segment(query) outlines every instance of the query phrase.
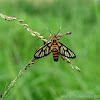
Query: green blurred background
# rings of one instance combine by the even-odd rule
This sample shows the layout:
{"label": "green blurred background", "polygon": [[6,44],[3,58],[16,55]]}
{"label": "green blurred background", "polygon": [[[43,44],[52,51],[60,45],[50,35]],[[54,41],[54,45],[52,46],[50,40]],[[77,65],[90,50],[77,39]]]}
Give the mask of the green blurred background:
{"label": "green blurred background", "polygon": [[[47,26],[51,31],[53,33],[57,33],[61,25],[62,28],[60,33],[72,32],[72,34],[70,35],[63,36],[60,41],[61,42],[75,52],[77,58],[70,60],[82,70],[82,72],[78,72],[76,69],[72,70],[67,62],[62,60],[59,56],[59,62],[54,62],[53,60],[52,53],[48,56],[38,60],[36,60],[34,65],[33,65],[24,72],[22,76],[18,79],[9,95],[6,100],[67,100],[65,99],[72,100],[82,99],[89,100],[89,99],[94,100],[94,99],[99,100],[96,95],[100,95],[100,66],[99,62],[100,58],[99,54],[100,48],[99,44],[100,42],[100,4],[99,0],[14,0],[0,0],[0,13],[11,16],[15,16],[19,19],[25,20],[24,23],[28,24],[30,28],[34,31],[38,31],[42,35],[48,39],[50,34],[46,28]],[[12,22],[6,21],[0,17],[0,94],[4,92],[5,85],[8,83],[8,86],[12,80],[16,77],[19,72],[28,62],[34,55],[36,51],[36,46],[40,47],[44,44],[39,38],[35,38],[28,33],[25,29],[17,24],[13,20]],[[84,96],[81,98],[76,96]],[[72,96],[68,98],[67,96]]]}

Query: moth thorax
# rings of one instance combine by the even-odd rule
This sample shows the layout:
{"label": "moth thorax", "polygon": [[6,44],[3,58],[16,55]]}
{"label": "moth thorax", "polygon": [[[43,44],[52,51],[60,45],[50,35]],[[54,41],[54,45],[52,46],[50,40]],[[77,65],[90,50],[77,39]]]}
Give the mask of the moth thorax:
{"label": "moth thorax", "polygon": [[58,42],[56,38],[53,38],[53,43],[57,43]]}

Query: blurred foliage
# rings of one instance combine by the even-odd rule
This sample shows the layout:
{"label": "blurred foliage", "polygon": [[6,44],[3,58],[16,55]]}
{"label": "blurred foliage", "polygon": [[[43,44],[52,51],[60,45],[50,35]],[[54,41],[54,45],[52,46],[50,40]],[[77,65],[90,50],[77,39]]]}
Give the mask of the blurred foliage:
{"label": "blurred foliage", "polygon": [[[15,15],[18,19],[23,19],[29,26],[32,30],[37,31],[42,35],[48,39],[49,33],[46,27],[50,29],[52,33],[57,33],[61,25],[61,33],[65,33],[71,30],[72,34],[71,35],[67,35],[63,37],[60,41],[65,45],[75,52],[77,58],[70,60],[76,65],[81,68],[82,72],[79,72],[75,70],[72,70],[67,62],[62,60],[59,56],[59,62],[54,62],[53,60],[52,53],[48,56],[38,60],[36,60],[34,65],[31,65],[17,81],[12,90],[10,94],[8,95],[7,100],[61,100],[65,100],[68,98],[65,96],[73,96],[67,99],[70,100],[75,100],[74,96],[91,96],[100,95],[100,68],[99,64],[100,56],[99,49],[100,51],[99,45],[100,41],[99,36],[100,38],[100,4],[99,0],[42,0],[4,0],[0,2],[0,9],[1,13],[6,15],[13,16]],[[0,17],[0,64],[1,68],[0,73],[0,93],[3,93],[6,84],[8,83],[16,77],[20,69],[24,67],[33,56],[36,51],[36,46],[40,47],[44,44],[39,38],[35,38],[30,35],[25,29],[14,22],[9,22],[4,20]],[[82,97],[86,100],[90,99]],[[96,100],[100,100],[97,97]],[[96,98],[91,98],[93,100]]]}

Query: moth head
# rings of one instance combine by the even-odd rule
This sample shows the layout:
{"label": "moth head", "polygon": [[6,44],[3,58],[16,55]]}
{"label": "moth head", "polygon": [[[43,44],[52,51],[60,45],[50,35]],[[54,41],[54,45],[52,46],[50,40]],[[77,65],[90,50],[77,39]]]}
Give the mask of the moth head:
{"label": "moth head", "polygon": [[59,34],[61,33],[59,33],[61,29],[61,26],[57,33],[56,35],[55,32],[53,38],[52,35],[53,35],[51,31],[46,27],[50,33],[49,38],[51,38],[51,41],[54,37],[55,38],[58,40],[60,39]]}
{"label": "moth head", "polygon": [[57,40],[57,35],[55,33],[54,36],[51,38],[51,42],[55,37]]}
{"label": "moth head", "polygon": [[56,39],[57,35],[55,33],[53,37],[55,37]]}

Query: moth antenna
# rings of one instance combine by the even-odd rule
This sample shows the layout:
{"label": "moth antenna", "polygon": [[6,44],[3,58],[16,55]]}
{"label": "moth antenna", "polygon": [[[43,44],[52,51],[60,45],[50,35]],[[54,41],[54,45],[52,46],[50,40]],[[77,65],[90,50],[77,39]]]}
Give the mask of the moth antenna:
{"label": "moth antenna", "polygon": [[47,27],[46,27],[49,32],[52,33]]}
{"label": "moth antenna", "polygon": [[61,29],[61,25],[60,28],[57,34],[60,32]]}

